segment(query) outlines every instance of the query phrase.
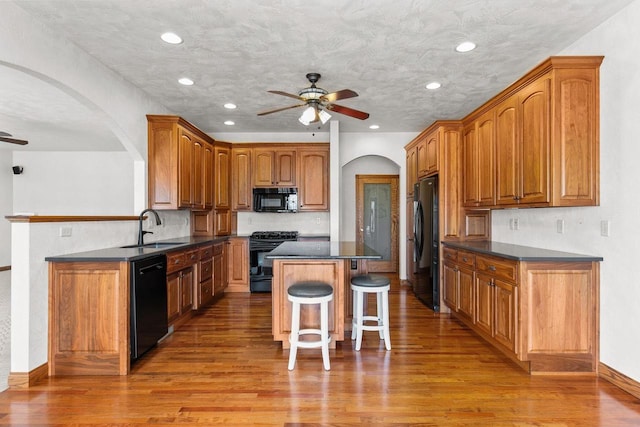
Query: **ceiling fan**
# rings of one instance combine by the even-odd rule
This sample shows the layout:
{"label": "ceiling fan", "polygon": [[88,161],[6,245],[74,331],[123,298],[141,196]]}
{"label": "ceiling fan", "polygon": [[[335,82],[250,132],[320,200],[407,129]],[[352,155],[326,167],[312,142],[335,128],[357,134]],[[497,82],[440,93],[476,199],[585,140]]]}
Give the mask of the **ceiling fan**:
{"label": "ceiling fan", "polygon": [[299,120],[302,124],[306,125],[320,121],[324,124],[331,116],[326,110],[342,114],[362,120],[368,119],[369,114],[361,111],[335,104],[334,101],[356,97],[359,95],[354,91],[349,89],[345,89],[335,92],[329,93],[325,90],[316,86],[321,76],[319,73],[307,73],[306,77],[312,85],[302,90],[296,95],[280,91],[270,90],[268,92],[296,99],[302,102],[294,105],[262,112],[257,115],[260,116],[295,108],[307,106]]}
{"label": "ceiling fan", "polygon": [[5,142],[21,145],[27,145],[29,141],[13,138],[12,139],[12,135],[6,132],[0,131],[0,141]]}

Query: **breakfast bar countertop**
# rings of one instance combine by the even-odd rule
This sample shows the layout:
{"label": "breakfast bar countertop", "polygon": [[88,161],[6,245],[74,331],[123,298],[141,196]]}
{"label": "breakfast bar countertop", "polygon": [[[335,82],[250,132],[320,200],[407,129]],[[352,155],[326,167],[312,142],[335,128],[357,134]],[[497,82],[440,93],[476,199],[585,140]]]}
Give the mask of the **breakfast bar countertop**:
{"label": "breakfast bar countertop", "polygon": [[336,241],[286,241],[266,255],[265,258],[274,259],[375,259],[382,259],[381,255],[376,252],[368,246],[354,242]]}
{"label": "breakfast bar countertop", "polygon": [[571,253],[525,246],[504,243],[492,241],[443,241],[442,245],[454,248],[472,251],[488,255],[492,255],[520,261],[541,262],[585,262],[602,261],[603,257],[588,255]]}

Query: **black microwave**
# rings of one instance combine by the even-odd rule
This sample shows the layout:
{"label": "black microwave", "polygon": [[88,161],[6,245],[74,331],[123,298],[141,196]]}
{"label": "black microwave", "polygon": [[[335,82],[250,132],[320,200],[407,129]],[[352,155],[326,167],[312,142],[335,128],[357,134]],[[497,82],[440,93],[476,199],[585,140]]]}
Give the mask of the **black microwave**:
{"label": "black microwave", "polygon": [[257,212],[297,212],[298,207],[297,200],[297,188],[253,188],[253,209]]}

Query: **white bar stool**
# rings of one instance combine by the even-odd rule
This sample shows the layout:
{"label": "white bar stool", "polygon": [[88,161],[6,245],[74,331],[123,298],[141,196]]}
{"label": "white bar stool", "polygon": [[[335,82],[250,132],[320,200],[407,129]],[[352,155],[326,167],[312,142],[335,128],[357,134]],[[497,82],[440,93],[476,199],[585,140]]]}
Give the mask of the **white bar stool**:
{"label": "white bar stool", "polygon": [[[356,345],[355,350],[359,351],[361,347],[363,331],[378,331],[380,339],[384,339],[386,350],[391,350],[389,326],[389,312],[388,295],[390,288],[390,281],[387,277],[380,275],[367,274],[353,277],[351,280],[351,289],[353,292],[353,318],[351,340],[356,339]],[[365,297],[372,292],[376,294],[376,302],[377,316],[365,315],[364,311]],[[376,325],[368,325],[364,323],[368,321],[375,321]]]}
{"label": "white bar stool", "polygon": [[[328,284],[321,282],[302,282],[291,285],[288,289],[288,300],[292,302],[292,312],[291,317],[292,321],[290,337],[290,352],[289,357],[288,370],[293,370],[296,362],[297,348],[322,348],[323,365],[325,370],[330,370],[329,349],[330,336],[329,332],[328,311],[328,304],[333,298],[333,288]],[[320,304],[320,329],[300,329],[300,308],[301,304]],[[309,334],[313,334],[321,336],[318,340],[312,341],[300,341],[299,336]]]}

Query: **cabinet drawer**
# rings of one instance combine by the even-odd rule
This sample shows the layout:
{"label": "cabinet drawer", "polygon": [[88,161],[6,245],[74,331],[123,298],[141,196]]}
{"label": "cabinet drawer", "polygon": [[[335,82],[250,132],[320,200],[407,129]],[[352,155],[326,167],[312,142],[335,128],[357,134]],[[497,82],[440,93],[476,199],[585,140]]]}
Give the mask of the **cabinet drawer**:
{"label": "cabinet drawer", "polygon": [[506,279],[512,281],[516,281],[517,273],[517,262],[515,261],[504,259],[478,255],[476,258],[476,265],[477,271],[479,271],[487,273],[494,277]]}
{"label": "cabinet drawer", "polygon": [[186,255],[184,251],[180,251],[174,252],[167,253],[167,273],[178,271],[184,268],[187,264],[186,259]]}
{"label": "cabinet drawer", "polygon": [[213,254],[213,247],[212,245],[209,245],[201,247],[200,246],[199,253],[200,260],[206,260],[212,258]]}
{"label": "cabinet drawer", "polygon": [[476,263],[476,255],[469,252],[463,251],[458,251],[457,258],[458,263],[462,265],[465,265],[470,267],[474,267]]}
{"label": "cabinet drawer", "polygon": [[223,250],[223,244],[221,243],[217,244],[216,243],[213,247],[213,256],[222,254]]}
{"label": "cabinet drawer", "polygon": [[458,256],[458,251],[454,249],[448,247],[444,247],[443,250],[443,259],[455,262],[457,262]]}
{"label": "cabinet drawer", "polygon": [[203,261],[199,263],[199,272],[198,270],[199,276],[199,281],[202,282],[213,279],[212,278],[213,265],[213,261],[214,260],[210,259],[209,260]]}
{"label": "cabinet drawer", "polygon": [[192,250],[186,251],[185,255],[186,261],[186,265],[189,266],[193,265],[197,262],[198,262],[200,258],[199,251],[198,249],[194,249],[196,250]]}

